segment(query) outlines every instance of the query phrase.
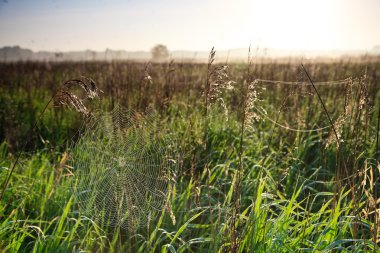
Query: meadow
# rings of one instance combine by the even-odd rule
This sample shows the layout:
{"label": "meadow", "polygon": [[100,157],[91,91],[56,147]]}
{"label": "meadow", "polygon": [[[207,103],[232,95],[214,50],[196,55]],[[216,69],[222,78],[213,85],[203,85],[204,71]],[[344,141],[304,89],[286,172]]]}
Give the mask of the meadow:
{"label": "meadow", "polygon": [[[3,192],[0,204],[0,252],[380,252],[379,128],[380,114],[380,58],[326,62],[272,61],[249,60],[245,63],[232,63],[214,62],[214,51],[211,51],[208,64],[174,61],[155,63],[122,62],[25,62],[0,64],[0,181]],[[106,221],[96,220],[82,211],[69,187],[76,176],[67,160],[73,148],[72,142],[87,117],[95,110],[110,111],[116,106],[143,113],[150,107],[160,124],[159,131],[169,136],[180,156],[170,184],[163,208],[148,213],[146,223],[139,227],[108,226]],[[76,108],[68,101],[48,102],[68,80],[86,80],[90,77],[96,85],[99,96]],[[87,98],[89,92],[80,88],[77,97]],[[12,169],[20,153],[16,166]]]}

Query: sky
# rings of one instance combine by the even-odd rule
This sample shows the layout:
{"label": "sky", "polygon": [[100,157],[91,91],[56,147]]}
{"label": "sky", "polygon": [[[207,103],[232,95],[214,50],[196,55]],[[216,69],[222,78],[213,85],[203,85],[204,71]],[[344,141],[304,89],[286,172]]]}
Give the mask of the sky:
{"label": "sky", "polygon": [[380,0],[374,0],[123,0],[61,0],[0,0],[0,47],[17,45],[34,50],[64,51],[83,50],[87,49],[101,51],[107,48],[128,50],[132,51],[149,50],[158,43],[166,45],[170,50],[209,50],[213,45],[217,49],[225,49],[246,48],[250,45],[261,48],[293,50],[369,50],[380,43]]}

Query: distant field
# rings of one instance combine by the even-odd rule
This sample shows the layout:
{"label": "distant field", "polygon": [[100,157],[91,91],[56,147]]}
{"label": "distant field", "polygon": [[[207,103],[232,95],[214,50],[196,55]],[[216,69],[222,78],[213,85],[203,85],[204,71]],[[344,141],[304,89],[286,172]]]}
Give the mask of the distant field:
{"label": "distant field", "polygon": [[[0,203],[0,251],[5,252],[379,252],[380,234],[380,162],[379,122],[380,118],[380,60],[373,58],[366,60],[308,63],[302,68],[298,61],[262,61],[258,64],[234,63],[226,67],[221,63],[214,63],[210,55],[209,63],[202,64],[173,62],[161,63],[106,62],[0,63],[0,187],[5,190]],[[159,198],[160,208],[152,211],[145,206],[147,190],[134,211],[141,219],[139,227],[133,221],[126,226],[109,226],[111,218],[105,209],[99,211],[97,220],[83,211],[72,189],[78,174],[68,161],[70,154],[80,144],[92,150],[92,144],[80,143],[78,132],[86,116],[74,108],[53,100],[44,112],[45,106],[67,80],[91,78],[100,90],[99,98],[82,100],[89,116],[95,111],[110,111],[116,106],[137,112],[133,117],[145,115],[147,107],[157,121],[153,133],[169,138],[180,158],[168,181],[167,193]],[[68,90],[80,98],[88,97],[88,92],[80,88]],[[82,153],[96,168],[99,156],[87,157],[87,152]],[[22,153],[7,185],[5,184],[20,151]],[[136,181],[130,180],[130,189],[141,190],[133,185]],[[125,161],[117,160],[118,164],[124,165]],[[116,147],[130,144],[121,142]],[[144,169],[133,172],[144,174]],[[156,179],[160,174],[151,174]]]}

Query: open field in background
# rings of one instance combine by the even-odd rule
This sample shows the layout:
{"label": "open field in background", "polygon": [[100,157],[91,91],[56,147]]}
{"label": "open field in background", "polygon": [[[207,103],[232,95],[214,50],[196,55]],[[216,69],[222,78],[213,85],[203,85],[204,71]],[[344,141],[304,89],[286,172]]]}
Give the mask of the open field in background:
{"label": "open field in background", "polygon": [[[0,183],[5,182],[18,151],[24,151],[19,164],[13,173],[0,205],[0,251],[9,252],[275,252],[379,252],[380,228],[379,173],[380,61],[371,61],[319,63],[308,63],[304,66],[316,86],[311,86],[306,73],[296,62],[264,62],[257,64],[232,64],[226,69],[220,64],[198,64],[170,62],[146,64],[129,62],[0,63]],[[48,101],[64,82],[82,76],[90,77],[103,92],[100,99],[88,104],[88,108],[110,110],[116,105],[142,112],[148,107],[154,108],[161,122],[163,132],[168,131],[184,157],[170,193],[168,208],[153,214],[147,226],[131,231],[103,226],[82,213],[68,188],[73,177],[66,162],[69,146],[68,142],[79,129],[84,116],[64,106],[49,106],[34,131],[33,126]]]}

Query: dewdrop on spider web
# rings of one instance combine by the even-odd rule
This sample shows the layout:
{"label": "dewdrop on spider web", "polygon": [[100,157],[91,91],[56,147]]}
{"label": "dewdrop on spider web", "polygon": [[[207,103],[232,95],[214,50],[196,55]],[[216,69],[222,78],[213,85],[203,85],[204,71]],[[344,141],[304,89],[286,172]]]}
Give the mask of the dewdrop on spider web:
{"label": "dewdrop on spider web", "polygon": [[125,111],[117,105],[111,113],[101,112],[93,114],[83,126],[79,139],[74,143],[71,153],[74,178],[72,186],[75,198],[84,214],[106,226],[118,226],[133,230],[141,226],[145,226],[153,214],[167,207],[167,198],[177,165],[176,146],[160,128],[152,114],[144,114],[131,111]]}

